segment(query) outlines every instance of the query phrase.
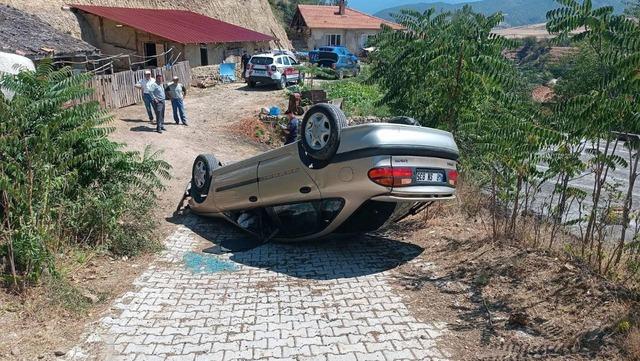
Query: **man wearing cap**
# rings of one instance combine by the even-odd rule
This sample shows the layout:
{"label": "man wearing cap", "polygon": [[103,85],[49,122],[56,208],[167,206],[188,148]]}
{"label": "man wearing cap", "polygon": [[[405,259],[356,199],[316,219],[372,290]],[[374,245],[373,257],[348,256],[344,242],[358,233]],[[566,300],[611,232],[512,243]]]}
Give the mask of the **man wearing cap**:
{"label": "man wearing cap", "polygon": [[184,97],[186,96],[187,90],[184,85],[179,82],[179,78],[176,76],[174,76],[171,83],[165,89],[167,92],[171,101],[172,108],[173,112],[173,117],[176,124],[180,124],[181,121],[184,126],[188,125],[184,106]]}
{"label": "man wearing cap", "polygon": [[166,97],[165,92],[163,81],[163,76],[160,74],[158,74],[155,82],[150,87],[152,99],[153,104],[157,122],[157,132],[161,133],[166,130],[164,126],[165,102]]}
{"label": "man wearing cap", "polygon": [[154,115],[153,106],[153,98],[151,94],[151,88],[154,83],[155,85],[155,80],[152,76],[152,71],[146,70],[144,74],[144,78],[143,78],[136,84],[136,88],[141,89],[143,93],[143,99],[148,116],[150,121],[153,122],[154,118],[153,113]]}

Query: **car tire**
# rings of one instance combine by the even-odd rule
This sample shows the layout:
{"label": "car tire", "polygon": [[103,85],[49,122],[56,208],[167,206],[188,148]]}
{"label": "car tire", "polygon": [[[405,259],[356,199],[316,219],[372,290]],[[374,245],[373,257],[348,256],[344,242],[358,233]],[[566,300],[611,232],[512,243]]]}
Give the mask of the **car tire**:
{"label": "car tire", "polygon": [[255,81],[251,81],[251,79],[248,83],[249,88],[254,88],[256,87],[256,83]]}
{"label": "car tire", "polygon": [[387,123],[398,124],[409,125],[416,126],[420,126],[420,123],[415,119],[410,117],[402,116],[399,116],[389,119]]}
{"label": "car tire", "polygon": [[336,153],[339,147],[341,130],[349,125],[345,115],[339,108],[334,105],[322,103],[312,106],[306,113],[301,125],[301,141],[304,151],[312,158],[319,161],[329,161]]}
{"label": "car tire", "polygon": [[192,169],[192,177],[190,191],[191,197],[198,203],[204,202],[210,190],[212,179],[212,172],[216,169],[221,167],[222,165],[212,154],[200,154],[195,160]]}
{"label": "car tire", "polygon": [[344,79],[344,72],[343,70],[339,70],[337,74],[337,78],[340,80]]}
{"label": "car tire", "polygon": [[286,77],[283,75],[280,80],[277,84],[277,88],[280,90],[281,90],[285,89],[287,84]]}

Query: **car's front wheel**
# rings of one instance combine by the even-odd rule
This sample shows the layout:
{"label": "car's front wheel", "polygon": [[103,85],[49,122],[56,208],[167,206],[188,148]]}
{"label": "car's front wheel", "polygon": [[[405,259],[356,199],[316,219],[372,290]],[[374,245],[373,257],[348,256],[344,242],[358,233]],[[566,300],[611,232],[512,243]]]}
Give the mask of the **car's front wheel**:
{"label": "car's front wheel", "polygon": [[301,128],[301,137],[302,145],[306,153],[312,158],[319,161],[329,161],[336,153],[339,146],[341,129],[347,127],[348,123],[345,115],[339,108],[334,105],[322,103],[313,106],[307,112],[303,120]]}
{"label": "car's front wheel", "polygon": [[191,196],[197,203],[201,203],[205,201],[210,189],[212,181],[212,172],[223,165],[211,154],[202,154],[198,156],[194,162],[192,170],[192,176],[190,192]]}

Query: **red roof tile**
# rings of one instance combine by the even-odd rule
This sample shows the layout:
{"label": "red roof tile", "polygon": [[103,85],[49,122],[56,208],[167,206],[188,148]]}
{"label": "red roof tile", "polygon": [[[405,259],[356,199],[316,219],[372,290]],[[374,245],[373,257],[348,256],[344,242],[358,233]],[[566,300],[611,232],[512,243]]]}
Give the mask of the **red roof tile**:
{"label": "red roof tile", "polygon": [[380,28],[383,23],[395,29],[402,29],[401,25],[354,10],[350,8],[345,8],[345,15],[338,15],[339,6],[309,5],[298,5],[298,9],[308,28],[329,29],[366,29],[371,30]]}
{"label": "red roof tile", "polygon": [[149,9],[95,6],[83,5],[70,5],[73,9],[78,9],[157,36],[182,44],[207,43],[247,42],[256,41],[271,41],[273,37],[199,14],[190,11],[166,9]]}

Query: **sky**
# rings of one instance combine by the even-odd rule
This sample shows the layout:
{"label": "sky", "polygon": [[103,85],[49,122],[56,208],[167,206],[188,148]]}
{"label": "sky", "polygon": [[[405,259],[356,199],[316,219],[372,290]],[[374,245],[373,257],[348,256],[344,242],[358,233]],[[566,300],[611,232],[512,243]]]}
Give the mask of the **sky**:
{"label": "sky", "polygon": [[468,2],[472,0],[348,0],[348,6],[352,8],[372,14],[384,9],[401,5],[409,4],[437,2],[440,1],[448,3],[455,3]]}

